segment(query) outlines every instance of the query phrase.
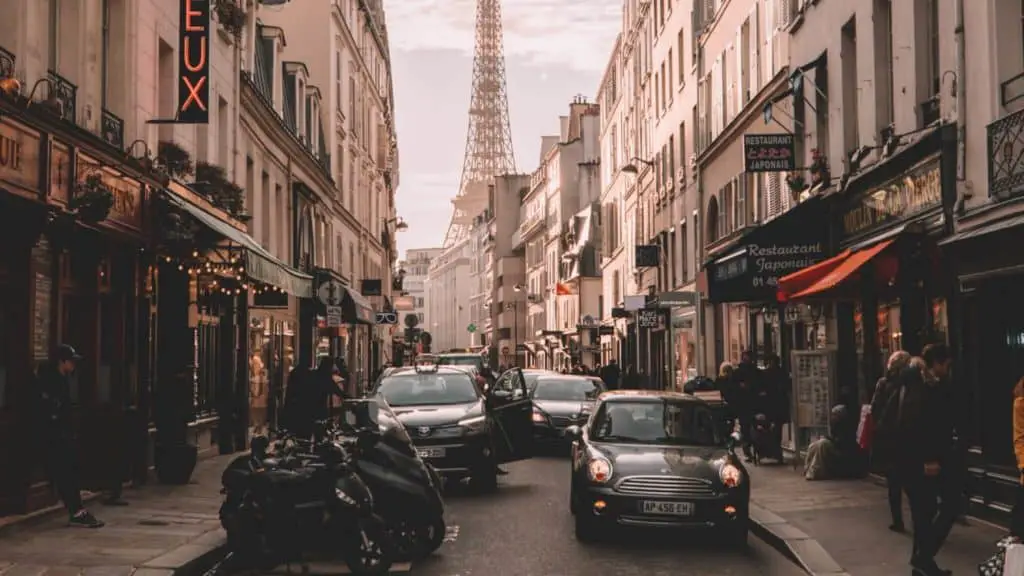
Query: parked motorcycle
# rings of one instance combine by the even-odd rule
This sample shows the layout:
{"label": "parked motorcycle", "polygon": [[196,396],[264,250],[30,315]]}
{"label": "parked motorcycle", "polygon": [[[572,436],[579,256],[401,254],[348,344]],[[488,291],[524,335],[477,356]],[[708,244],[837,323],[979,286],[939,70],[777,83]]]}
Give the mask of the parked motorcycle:
{"label": "parked motorcycle", "polygon": [[[307,553],[317,553],[342,559],[354,574],[372,575],[388,573],[395,559],[394,548],[384,520],[374,512],[374,495],[356,472],[350,452],[343,444],[324,434],[318,441],[310,443],[284,435],[269,452],[270,443],[264,438],[254,438],[251,453],[235,459],[221,475],[225,500],[221,509],[221,522],[227,532],[229,549],[239,564],[258,569],[270,569],[281,564],[305,561]],[[353,449],[364,449],[380,440],[378,431],[363,431],[355,439]]]}
{"label": "parked motorcycle", "polygon": [[419,457],[402,424],[390,412],[390,408],[375,399],[365,399],[353,402],[374,404],[380,412],[379,420],[381,433],[380,440],[353,453],[354,465],[359,475],[366,483],[376,498],[375,510],[388,525],[398,561],[415,561],[430,555],[443,544],[446,533],[441,477]]}

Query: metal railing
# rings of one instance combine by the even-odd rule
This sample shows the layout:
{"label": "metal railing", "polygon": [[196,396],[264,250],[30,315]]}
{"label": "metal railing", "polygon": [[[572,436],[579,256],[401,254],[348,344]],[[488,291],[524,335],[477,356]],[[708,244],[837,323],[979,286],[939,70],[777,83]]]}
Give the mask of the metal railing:
{"label": "metal railing", "polygon": [[936,95],[918,104],[922,121],[922,126],[928,126],[939,120],[941,116],[940,99],[938,95]]}
{"label": "metal railing", "polygon": [[0,78],[9,78],[14,77],[16,68],[16,55],[0,46]]}
{"label": "metal railing", "polygon": [[1024,109],[1007,115],[989,124],[986,128],[987,135],[989,192],[990,196],[1004,198],[1024,192]]}
{"label": "metal railing", "polygon": [[53,70],[48,70],[48,77],[51,83],[50,89],[52,92],[51,96],[57,99],[61,105],[60,115],[62,119],[72,123],[76,123],[77,86]]}
{"label": "metal railing", "polygon": [[119,117],[106,109],[103,109],[101,120],[101,135],[104,140],[110,144],[120,149],[124,147],[124,121]]}

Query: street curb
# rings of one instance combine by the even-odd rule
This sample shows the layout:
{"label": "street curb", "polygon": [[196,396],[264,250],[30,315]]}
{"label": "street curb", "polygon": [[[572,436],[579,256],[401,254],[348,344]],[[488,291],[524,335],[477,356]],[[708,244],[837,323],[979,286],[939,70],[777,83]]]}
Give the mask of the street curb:
{"label": "street curb", "polygon": [[[67,513],[63,505],[59,503],[29,513],[0,519],[0,538],[43,524],[52,519],[62,517],[66,517]],[[100,498],[103,493],[95,492],[82,492],[82,504],[88,504]]]}
{"label": "street curb", "polygon": [[221,528],[210,531],[189,542],[144,563],[134,572],[132,576],[194,576],[202,574],[210,569],[226,555],[227,543],[226,535]]}
{"label": "street curb", "polygon": [[783,518],[751,502],[749,519],[752,532],[761,540],[784,555],[810,576],[849,576],[848,572],[844,570],[818,542],[805,533],[790,524]]}

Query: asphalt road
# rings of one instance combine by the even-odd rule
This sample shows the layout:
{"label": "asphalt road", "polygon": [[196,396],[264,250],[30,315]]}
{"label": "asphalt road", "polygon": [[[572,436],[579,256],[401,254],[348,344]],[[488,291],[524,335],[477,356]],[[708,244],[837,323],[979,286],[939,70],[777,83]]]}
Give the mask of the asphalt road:
{"label": "asphalt road", "polygon": [[713,576],[744,575],[798,576],[803,573],[786,559],[751,535],[748,551],[732,550],[696,533],[622,532],[601,544],[585,545],[574,540],[572,518],[568,509],[569,464],[565,458],[537,458],[507,466],[510,475],[503,477],[497,493],[476,496],[467,490],[456,489],[447,496],[449,540],[435,555],[410,567],[413,576],[591,576],[627,576],[634,575],[655,576]]}

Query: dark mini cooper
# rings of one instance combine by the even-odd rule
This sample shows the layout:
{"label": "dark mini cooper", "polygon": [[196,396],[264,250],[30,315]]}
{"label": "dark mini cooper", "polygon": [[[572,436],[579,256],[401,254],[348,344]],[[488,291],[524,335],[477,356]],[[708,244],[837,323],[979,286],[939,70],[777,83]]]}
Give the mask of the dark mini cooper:
{"label": "dark mini cooper", "polygon": [[420,456],[445,477],[453,479],[469,478],[483,488],[490,489],[497,484],[497,465],[531,457],[533,446],[531,414],[532,406],[520,374],[511,374],[502,378],[485,392],[466,368],[437,365],[436,360],[418,358],[415,367],[397,369],[380,380],[375,390],[377,396],[384,399],[405,428]]}
{"label": "dark mini cooper", "polygon": [[565,442],[564,431],[570,426],[584,424],[589,418],[598,397],[604,390],[603,384],[598,378],[587,376],[552,373],[540,373],[531,378],[528,374],[526,379],[533,402],[533,427],[535,440],[551,442]]}
{"label": "dark mini cooper", "polygon": [[570,508],[575,517],[575,532],[578,539],[585,541],[595,539],[604,529],[615,525],[646,527],[705,528],[719,530],[732,544],[743,545],[747,540],[750,484],[747,472],[733,451],[733,441],[726,422],[704,401],[693,396],[670,392],[642,391],[605,392],[599,399],[593,416],[585,426],[568,428],[566,434],[573,438]]}

